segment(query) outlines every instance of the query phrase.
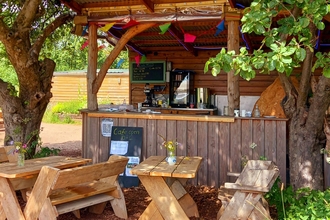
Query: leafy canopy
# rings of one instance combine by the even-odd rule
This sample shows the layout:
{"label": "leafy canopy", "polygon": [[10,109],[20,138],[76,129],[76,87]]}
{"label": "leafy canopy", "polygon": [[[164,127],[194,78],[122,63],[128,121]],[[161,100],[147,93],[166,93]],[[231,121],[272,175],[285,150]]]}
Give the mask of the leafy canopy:
{"label": "leafy canopy", "polygon": [[[322,21],[323,17],[329,12],[330,6],[326,0],[279,0],[275,1],[271,0],[256,0],[252,2],[250,7],[244,10],[244,15],[241,20],[243,24],[242,29],[242,33],[254,33],[258,35],[264,35],[264,38],[259,49],[255,50],[250,55],[246,47],[242,47],[239,54],[236,55],[234,51],[227,51],[223,48],[217,56],[208,60],[205,65],[204,69],[204,73],[208,72],[210,67],[213,76],[218,75],[221,70],[228,72],[233,69],[236,75],[238,74],[243,78],[247,80],[253,79],[256,75],[257,70],[261,73],[267,74],[275,70],[288,76],[291,74],[294,68],[299,67],[306,57],[306,50],[314,51],[314,45],[311,44],[312,40],[312,34],[309,27],[312,22],[318,30],[322,30],[326,27]],[[330,78],[330,53],[326,53],[316,52],[317,59],[312,70],[314,71],[317,67],[322,67],[324,76]],[[276,26],[272,24],[276,16],[282,11],[287,11],[289,15],[278,20]],[[295,18],[291,11],[294,7],[298,7],[301,11],[300,17]],[[281,40],[282,35],[288,35],[288,41]]]}

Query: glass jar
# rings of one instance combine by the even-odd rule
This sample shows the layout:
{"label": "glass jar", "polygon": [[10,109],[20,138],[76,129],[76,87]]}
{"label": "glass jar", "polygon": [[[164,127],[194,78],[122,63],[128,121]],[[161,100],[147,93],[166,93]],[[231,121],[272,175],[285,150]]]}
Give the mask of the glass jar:
{"label": "glass jar", "polygon": [[22,167],[24,166],[25,162],[25,154],[23,153],[18,153],[17,158],[17,166]]}

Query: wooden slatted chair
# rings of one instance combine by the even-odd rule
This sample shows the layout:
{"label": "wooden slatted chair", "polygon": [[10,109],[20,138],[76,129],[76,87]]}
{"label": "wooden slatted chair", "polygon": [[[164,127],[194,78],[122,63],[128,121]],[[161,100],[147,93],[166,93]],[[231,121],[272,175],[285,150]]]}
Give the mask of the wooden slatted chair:
{"label": "wooden slatted chair", "polygon": [[276,165],[271,161],[253,160],[249,160],[239,176],[235,183],[227,183],[222,187],[220,189],[219,198],[222,202],[222,206],[217,215],[217,219],[223,220],[246,219],[252,220],[267,219],[271,219],[267,202],[262,195],[269,191],[279,175],[279,171]]}
{"label": "wooden slatted chair", "polygon": [[115,215],[121,218],[127,219],[127,214],[126,205],[123,193],[117,180],[119,175],[124,171],[128,161],[127,157],[112,155],[107,162],[100,163],[74,168],[61,170],[48,166],[44,166],[39,174],[36,182],[32,190],[29,194],[27,203],[24,209],[24,215],[26,220],[45,219],[49,220],[56,219],[58,215],[69,212],[73,212],[80,219],[79,208],[89,207],[90,212],[99,214],[103,212],[107,201],[110,201]]}

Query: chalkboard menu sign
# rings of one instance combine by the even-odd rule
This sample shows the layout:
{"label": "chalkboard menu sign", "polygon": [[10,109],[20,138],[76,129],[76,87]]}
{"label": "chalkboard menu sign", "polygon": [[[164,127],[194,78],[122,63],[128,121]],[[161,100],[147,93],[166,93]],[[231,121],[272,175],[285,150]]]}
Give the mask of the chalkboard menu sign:
{"label": "chalkboard menu sign", "polygon": [[138,65],[134,62],[130,62],[130,73],[131,83],[165,83],[166,79],[165,77],[166,67],[166,61],[152,61],[148,62],[145,62]]}
{"label": "chalkboard menu sign", "polygon": [[135,166],[140,163],[141,152],[142,144],[142,139],[143,127],[134,127],[116,126],[112,126],[111,136],[110,149],[110,155],[114,154],[121,155],[125,156],[129,158],[129,160],[124,173],[119,176],[119,182],[122,187],[130,187],[139,185],[139,180],[137,176],[130,174],[130,170]]}

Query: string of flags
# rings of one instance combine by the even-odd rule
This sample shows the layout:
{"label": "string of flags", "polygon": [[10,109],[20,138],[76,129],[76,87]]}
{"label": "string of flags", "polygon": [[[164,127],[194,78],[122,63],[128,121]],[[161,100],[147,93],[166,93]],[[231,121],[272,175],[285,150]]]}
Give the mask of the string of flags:
{"label": "string of flags", "polygon": [[[225,21],[223,18],[217,25],[209,30],[205,31],[199,35],[197,36],[190,33],[186,33],[179,23],[178,23],[181,30],[184,35],[184,42],[189,43],[193,43],[196,39],[198,37],[210,31],[211,30],[215,29],[215,36],[218,36],[225,28],[224,23],[225,25]],[[158,34],[165,34],[171,26],[172,22],[168,22],[163,24],[159,25],[160,33]],[[139,24],[139,22],[134,20],[135,19],[130,19],[123,27],[122,25],[122,29],[125,29]],[[106,24],[102,27],[98,29],[104,32],[108,32],[116,23],[117,22],[113,22]],[[138,55],[134,58],[137,65],[138,67],[140,63],[142,63],[146,61],[146,56],[144,55]],[[82,50],[86,47],[88,46],[88,40],[86,40],[83,44],[80,49]],[[85,35],[88,29],[88,26],[85,26],[83,30],[82,36],[83,35]],[[125,61],[121,58],[117,64],[117,68]],[[105,45],[99,45],[98,50],[105,48]]]}

